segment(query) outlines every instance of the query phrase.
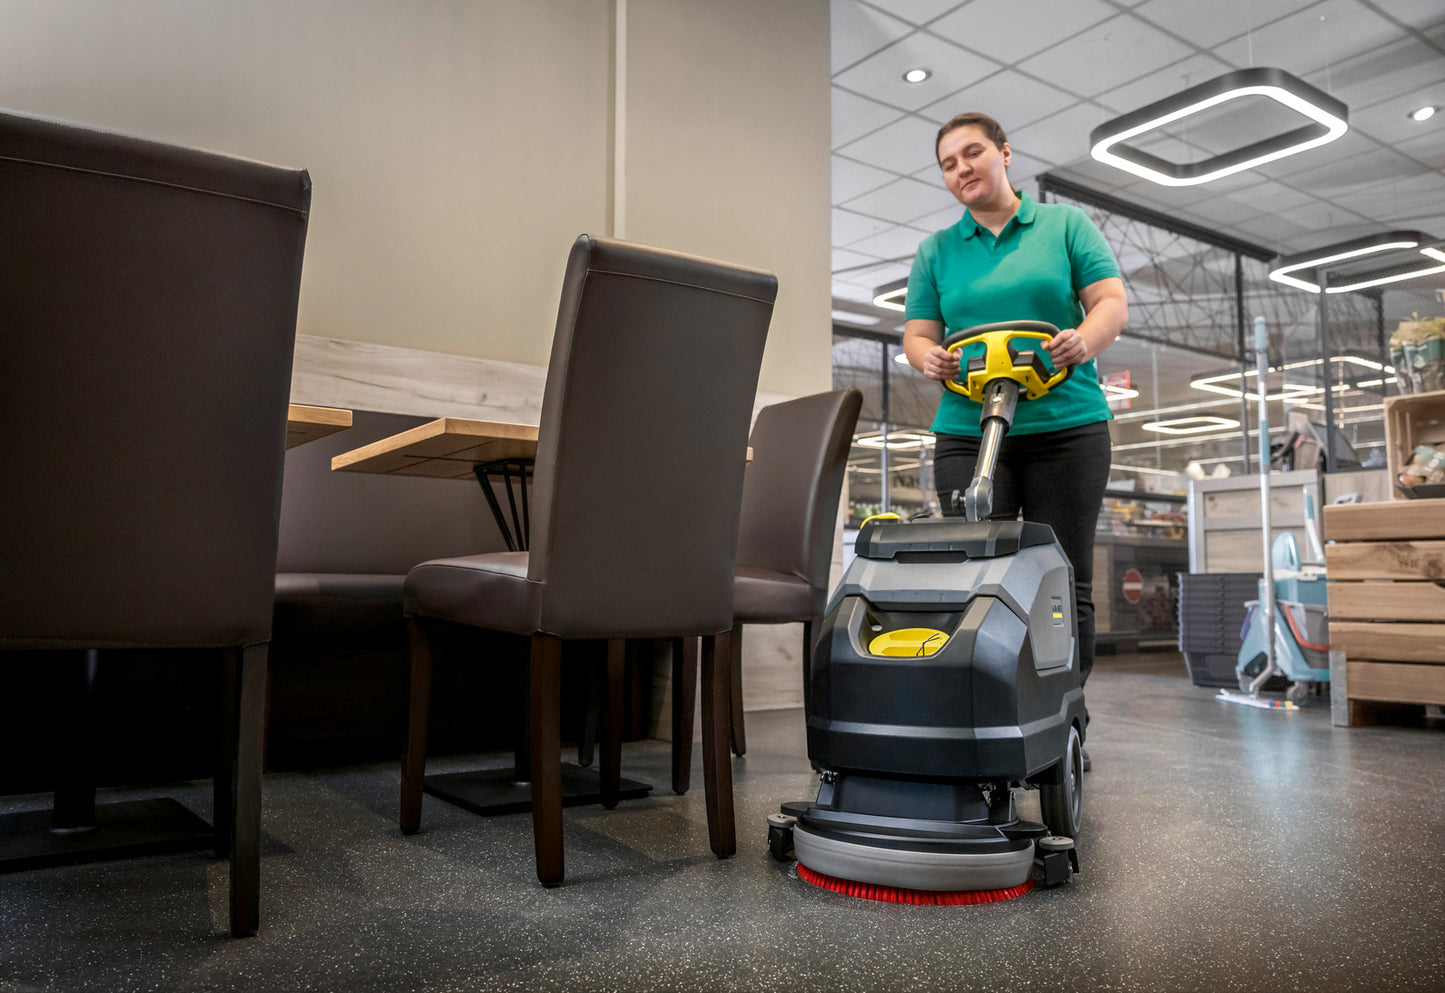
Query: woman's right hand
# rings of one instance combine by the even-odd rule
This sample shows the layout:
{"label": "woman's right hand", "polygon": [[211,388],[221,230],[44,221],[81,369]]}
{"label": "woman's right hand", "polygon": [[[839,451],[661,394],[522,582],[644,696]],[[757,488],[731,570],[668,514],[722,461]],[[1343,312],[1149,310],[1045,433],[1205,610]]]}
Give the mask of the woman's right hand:
{"label": "woman's right hand", "polygon": [[922,371],[927,378],[942,382],[956,380],[960,370],[960,362],[958,352],[948,350],[939,345],[934,344],[925,355]]}

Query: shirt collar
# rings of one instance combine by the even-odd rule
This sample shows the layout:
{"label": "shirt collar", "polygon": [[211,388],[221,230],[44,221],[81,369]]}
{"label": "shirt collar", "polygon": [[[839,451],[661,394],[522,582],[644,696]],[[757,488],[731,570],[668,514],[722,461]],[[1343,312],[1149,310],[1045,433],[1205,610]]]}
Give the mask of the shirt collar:
{"label": "shirt collar", "polygon": [[[1010,220],[1020,225],[1031,224],[1035,218],[1036,202],[1024,190],[1015,190],[1016,195],[1020,197],[1020,204],[1014,215]],[[984,230],[981,225],[974,221],[969,211],[965,210],[964,216],[961,220],[960,225],[965,238],[971,238]]]}

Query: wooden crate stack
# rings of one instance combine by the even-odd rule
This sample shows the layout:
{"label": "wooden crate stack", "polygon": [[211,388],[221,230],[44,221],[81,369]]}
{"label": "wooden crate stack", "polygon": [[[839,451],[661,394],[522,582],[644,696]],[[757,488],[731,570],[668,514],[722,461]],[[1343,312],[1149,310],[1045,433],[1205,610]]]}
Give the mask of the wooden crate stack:
{"label": "wooden crate stack", "polygon": [[1345,654],[1345,686],[1350,727],[1368,721],[1367,701],[1445,705],[1445,498],[1399,502],[1327,506],[1324,511],[1327,569],[1331,648]]}

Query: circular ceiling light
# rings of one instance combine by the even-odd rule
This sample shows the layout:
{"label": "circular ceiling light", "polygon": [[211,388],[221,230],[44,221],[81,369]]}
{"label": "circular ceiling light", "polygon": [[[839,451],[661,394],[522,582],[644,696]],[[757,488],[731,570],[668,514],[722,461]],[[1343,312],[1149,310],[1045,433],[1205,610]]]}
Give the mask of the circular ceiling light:
{"label": "circular ceiling light", "polygon": [[914,68],[905,72],[902,78],[909,83],[920,83],[928,79],[932,74],[931,70],[924,68]]}
{"label": "circular ceiling light", "polygon": [[1440,108],[1432,105],[1427,105],[1413,111],[1408,115],[1414,122],[1423,122],[1433,117]]}

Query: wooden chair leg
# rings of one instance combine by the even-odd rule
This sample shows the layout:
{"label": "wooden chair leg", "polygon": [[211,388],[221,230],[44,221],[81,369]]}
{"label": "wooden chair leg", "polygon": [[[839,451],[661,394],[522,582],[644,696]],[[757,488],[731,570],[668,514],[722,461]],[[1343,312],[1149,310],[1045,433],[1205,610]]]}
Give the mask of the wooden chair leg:
{"label": "wooden chair leg", "polygon": [[620,774],[626,641],[622,639],[608,640],[606,656],[602,747],[599,768],[602,805],[607,809],[615,809],[620,797]]}
{"label": "wooden chair leg", "polygon": [[677,795],[685,794],[690,787],[690,777],[698,663],[698,642],[695,637],[673,638],[672,649],[672,788]]}
{"label": "wooden chair leg", "polygon": [[427,630],[417,618],[408,618],[410,680],[407,735],[401,778],[399,825],[403,834],[411,835],[419,830],[431,698],[432,656]]}
{"label": "wooden chair leg", "polygon": [[231,853],[233,840],[231,834],[234,818],[234,798],[236,751],[239,732],[239,650],[227,650],[222,653],[219,680],[220,723],[213,790],[214,851],[217,858],[228,858]]}
{"label": "wooden chair leg", "polygon": [[742,665],[742,625],[735,622],[727,641],[729,648],[727,662],[730,680],[730,734],[732,753],[740,757],[746,754],[746,743],[743,704]]}
{"label": "wooden chair leg", "polygon": [[232,821],[229,827],[232,840],[230,858],[230,923],[233,937],[244,937],[256,934],[259,927],[259,848],[262,799],[261,778],[261,754],[265,708],[268,645],[263,643],[241,649],[236,712],[237,737]]}
{"label": "wooden chair leg", "polygon": [[730,682],[727,662],[729,650],[728,635],[703,637],[701,647],[701,663],[704,783],[711,849],[720,858],[730,857],[737,850],[733,807],[731,758],[729,754],[727,732],[729,717]]}
{"label": "wooden chair leg", "polygon": [[606,670],[590,664],[589,660],[587,691],[583,722],[577,745],[577,764],[584,768],[590,767],[593,762],[603,711],[606,705]]}
{"label": "wooden chair leg", "polygon": [[536,869],[539,880],[547,887],[561,885],[564,877],[564,862],[562,820],[560,715],[561,703],[561,638],[535,633],[532,637],[529,688],[531,792]]}

